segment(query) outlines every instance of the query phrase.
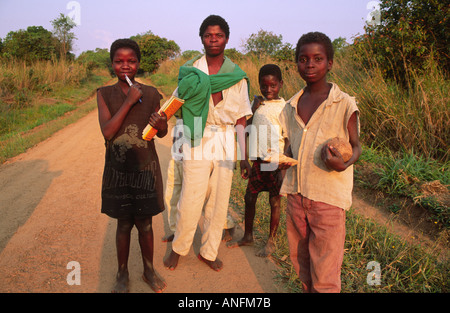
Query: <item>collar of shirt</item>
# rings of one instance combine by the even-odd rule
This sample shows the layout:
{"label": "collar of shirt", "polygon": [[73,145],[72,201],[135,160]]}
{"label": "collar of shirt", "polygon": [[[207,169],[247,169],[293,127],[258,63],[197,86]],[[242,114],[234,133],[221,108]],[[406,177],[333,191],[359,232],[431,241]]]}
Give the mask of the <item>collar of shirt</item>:
{"label": "collar of shirt", "polygon": [[[343,97],[342,93],[340,89],[335,83],[330,83],[333,84],[328,97],[325,101],[327,106],[337,102],[341,101]],[[305,87],[296,94],[290,99],[287,102],[287,104],[290,104],[293,108],[297,108],[298,101],[303,94],[306,87]]]}

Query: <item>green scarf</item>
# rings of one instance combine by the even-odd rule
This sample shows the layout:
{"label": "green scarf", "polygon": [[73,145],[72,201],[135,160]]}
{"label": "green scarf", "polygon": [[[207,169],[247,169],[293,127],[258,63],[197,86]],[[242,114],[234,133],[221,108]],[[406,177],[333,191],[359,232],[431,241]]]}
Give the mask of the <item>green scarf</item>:
{"label": "green scarf", "polygon": [[[235,64],[226,56],[222,66],[218,73],[214,75],[208,75],[193,66],[193,63],[201,57],[201,56],[189,61],[180,67],[178,79],[178,96],[185,101],[181,108],[183,123],[190,129],[193,145],[197,146],[200,142],[203,136],[209,109],[209,101],[211,94],[227,89],[236,84],[244,78],[249,82],[246,73]],[[193,129],[201,130],[201,133],[195,134]],[[201,119],[195,119],[195,117],[201,117]]]}

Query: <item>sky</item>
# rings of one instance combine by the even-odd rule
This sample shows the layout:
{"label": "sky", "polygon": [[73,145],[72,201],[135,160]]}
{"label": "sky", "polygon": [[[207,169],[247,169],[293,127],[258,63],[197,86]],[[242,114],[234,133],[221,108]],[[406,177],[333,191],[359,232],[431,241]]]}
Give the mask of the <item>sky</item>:
{"label": "sky", "polygon": [[167,0],[76,0],[0,0],[0,38],[5,38],[8,32],[26,28],[30,26],[41,26],[52,32],[51,20],[58,19],[60,12],[72,18],[77,25],[73,30],[77,38],[74,43],[73,54],[78,55],[84,51],[99,48],[110,48],[111,43],[116,39],[129,37],[150,31],[155,35],[175,41],[183,51],[190,50],[203,50],[198,32],[201,23],[210,14],[221,15],[230,25],[230,38],[226,48],[234,48],[242,52],[245,40],[260,30],[270,31],[276,35],[282,35],[283,43],[289,43],[295,46],[301,35],[311,31],[320,31],[326,34],[333,40],[339,37],[344,37],[351,43],[354,36],[364,33],[364,26],[369,15],[373,9],[374,1],[366,0],[316,0],[312,1],[296,0]]}

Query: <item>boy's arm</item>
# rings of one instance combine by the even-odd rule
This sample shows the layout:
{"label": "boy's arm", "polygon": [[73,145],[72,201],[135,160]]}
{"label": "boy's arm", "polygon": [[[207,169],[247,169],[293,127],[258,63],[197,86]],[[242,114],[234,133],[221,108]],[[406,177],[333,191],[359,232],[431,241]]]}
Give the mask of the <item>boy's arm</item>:
{"label": "boy's arm", "polygon": [[349,134],[349,141],[352,147],[352,150],[353,154],[349,161],[346,163],[347,167],[357,162],[362,152],[362,149],[361,144],[359,139],[358,120],[358,112],[354,112],[350,118],[347,126]]}
{"label": "boy's arm", "polygon": [[262,103],[263,105],[264,98],[261,96],[255,96],[252,104],[252,113],[254,114],[258,108],[259,108]]}
{"label": "boy's arm", "polygon": [[252,124],[253,116],[257,109],[259,108],[263,101],[263,97],[259,96],[255,96],[253,101],[251,105],[252,114],[253,114],[247,121],[247,125]]}
{"label": "boy's arm", "polygon": [[240,118],[239,118],[236,123],[237,140],[239,145],[240,150],[243,158],[240,162],[241,174],[242,178],[247,179],[249,175],[251,168],[251,167],[248,161],[248,157],[247,144],[245,136],[245,129],[247,121],[245,116]]}
{"label": "boy's arm", "polygon": [[346,162],[344,162],[341,155],[337,149],[328,145],[325,145],[322,151],[322,158],[328,168],[339,172],[343,171],[356,162],[359,158],[362,152],[361,144],[359,140],[358,125],[358,119],[357,112],[354,112],[351,116],[348,123],[347,127],[349,134],[349,141],[352,147],[352,157]]}
{"label": "boy's arm", "polygon": [[293,156],[289,139],[287,137],[285,138],[284,139],[284,154],[287,156],[292,158]]}
{"label": "boy's arm", "polygon": [[[285,155],[292,158],[293,156],[289,139],[286,136],[284,139],[284,155]],[[293,165],[290,163],[285,163],[283,164],[279,164],[279,169],[283,171],[283,178],[285,174],[285,170],[286,170]]]}

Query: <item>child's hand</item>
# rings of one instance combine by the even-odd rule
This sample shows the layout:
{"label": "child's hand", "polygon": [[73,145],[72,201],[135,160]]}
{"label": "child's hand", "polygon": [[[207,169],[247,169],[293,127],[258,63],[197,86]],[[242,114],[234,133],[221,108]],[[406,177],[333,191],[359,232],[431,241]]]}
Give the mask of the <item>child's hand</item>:
{"label": "child's hand", "polygon": [[248,179],[251,169],[251,167],[248,161],[249,160],[242,160],[240,161],[241,177],[246,180],[247,179]]}
{"label": "child's hand", "polygon": [[262,96],[256,96],[255,94],[253,103],[252,108],[252,112],[254,113],[259,107],[263,102],[264,100]]}
{"label": "child's hand", "polygon": [[127,95],[126,101],[129,101],[130,104],[134,104],[139,101],[143,94],[141,86],[138,84],[133,84],[129,89]]}
{"label": "child's hand", "polygon": [[294,164],[291,163],[279,163],[278,168],[279,169],[283,171],[283,170],[287,170],[289,168]]}
{"label": "child's hand", "polygon": [[321,157],[326,166],[331,170],[334,170],[339,172],[344,170],[348,167],[347,166],[344,161],[341,154],[337,149],[332,146],[328,144],[327,144],[323,146],[321,153]]}
{"label": "child's hand", "polygon": [[161,116],[160,114],[156,112],[152,114],[149,120],[149,123],[151,126],[159,131],[164,131],[168,129],[167,118],[166,114],[163,111]]}

